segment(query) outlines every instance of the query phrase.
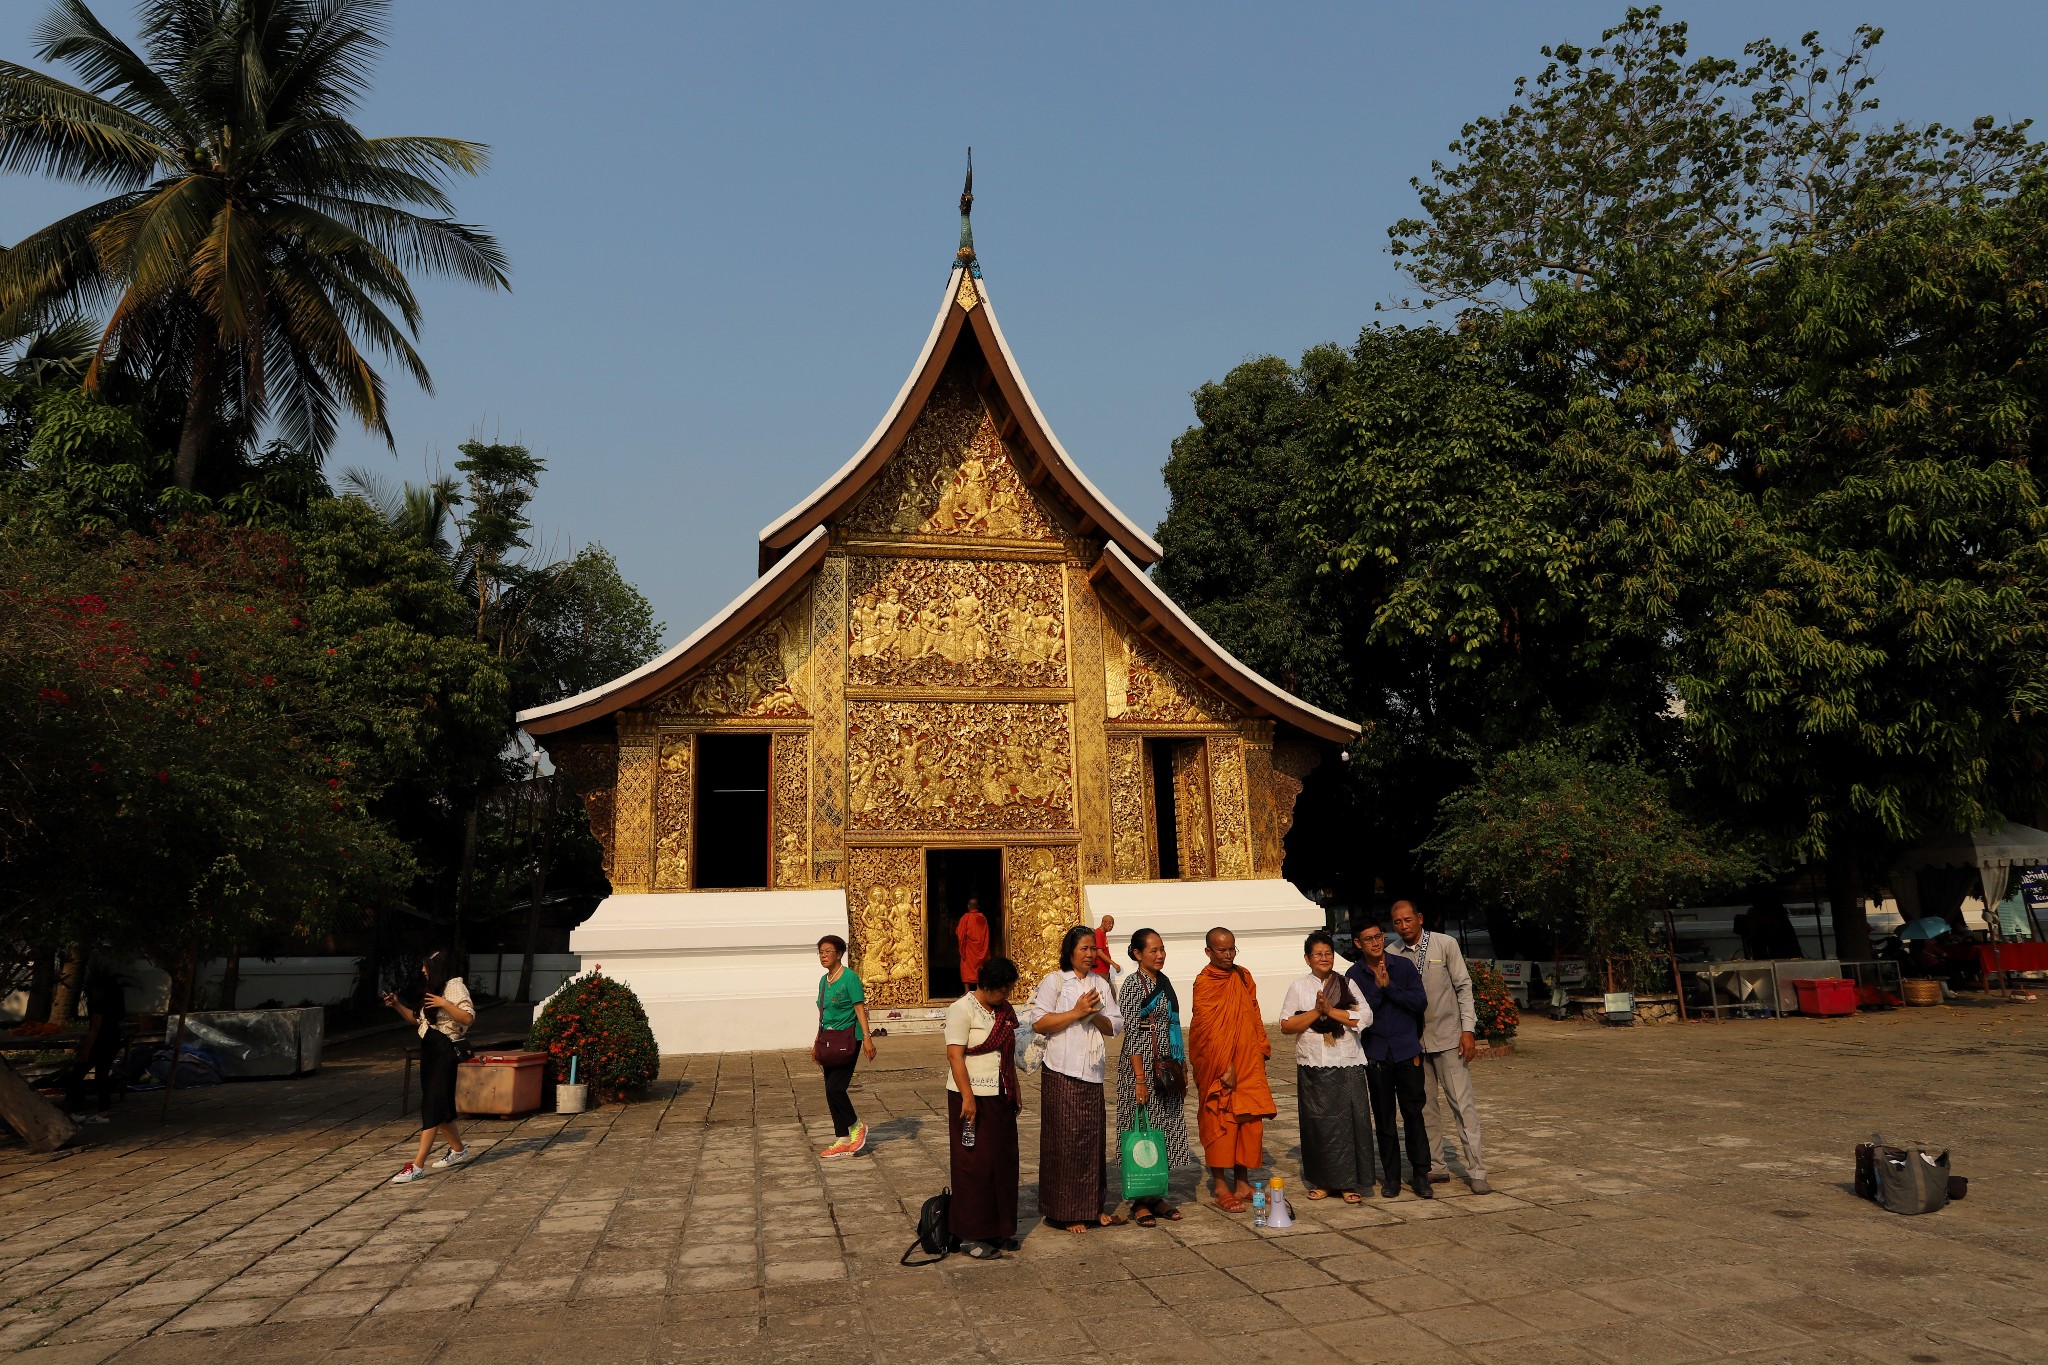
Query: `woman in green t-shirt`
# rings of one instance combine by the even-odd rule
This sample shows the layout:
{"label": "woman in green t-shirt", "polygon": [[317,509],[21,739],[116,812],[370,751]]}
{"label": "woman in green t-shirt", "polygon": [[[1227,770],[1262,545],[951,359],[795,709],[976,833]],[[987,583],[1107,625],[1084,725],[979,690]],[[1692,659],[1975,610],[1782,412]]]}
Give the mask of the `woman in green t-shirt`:
{"label": "woman in green t-shirt", "polygon": [[851,1156],[864,1149],[868,1127],[859,1121],[847,1092],[861,1050],[870,1062],[876,1057],[876,1047],[869,1030],[864,990],[859,976],[844,965],[846,942],[836,934],[820,938],[817,949],[823,972],[818,991],[819,1032],[813,1055],[823,1070],[825,1095],[838,1139],[820,1154],[827,1158]]}

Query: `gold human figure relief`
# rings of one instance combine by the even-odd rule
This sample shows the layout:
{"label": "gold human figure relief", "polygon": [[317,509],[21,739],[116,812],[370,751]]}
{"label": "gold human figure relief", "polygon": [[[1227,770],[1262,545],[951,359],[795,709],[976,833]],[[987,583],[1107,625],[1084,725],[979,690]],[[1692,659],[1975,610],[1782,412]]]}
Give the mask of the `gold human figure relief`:
{"label": "gold human figure relief", "polygon": [[1078,854],[1073,846],[1013,846],[1005,851],[1005,870],[1009,900],[1006,931],[1011,954],[1019,965],[1021,982],[1034,984],[1057,965],[1060,940],[1068,927],[1081,922]]}
{"label": "gold human figure relief", "polygon": [[1106,614],[1109,625],[1104,638],[1106,707],[1109,720],[1151,720],[1179,723],[1235,723],[1240,717],[1239,711],[1151,646],[1115,616]]}
{"label": "gold human figure relief", "polygon": [[966,559],[929,559],[874,556],[854,559],[849,681],[856,685],[986,687],[1051,687],[1068,681],[1059,565]]}
{"label": "gold human figure relief", "polygon": [[1065,705],[926,702],[859,702],[849,705],[849,827],[864,831],[973,830],[1053,831],[1074,829],[1071,740]]}
{"label": "gold human figure relief", "polygon": [[1211,820],[1214,839],[1215,876],[1235,880],[1253,876],[1253,843],[1250,819],[1244,742],[1235,736],[1212,736],[1207,743],[1208,752]]}
{"label": "gold human figure relief", "polygon": [[663,736],[655,783],[654,889],[658,891],[688,890],[691,886],[692,818],[695,796],[692,779],[693,763],[693,735],[672,733]]}
{"label": "gold human figure relief", "polygon": [[809,830],[809,792],[810,750],[809,737],[801,732],[777,733],[773,740],[772,803],[772,824],[774,844],[774,886],[778,889],[801,888],[812,881]]}
{"label": "gold human figure relief", "polygon": [[847,853],[847,894],[853,965],[872,1004],[894,1006],[921,1004],[926,995],[923,920],[923,857],[917,848],[853,848]]}
{"label": "gold human figure relief", "polygon": [[1056,525],[1029,490],[979,396],[962,368],[948,367],[903,441],[846,521],[849,530],[883,535],[956,535],[1038,540],[1057,540]]}
{"label": "gold human figure relief", "polygon": [[773,622],[738,643],[662,696],[658,705],[665,716],[742,716],[772,718],[801,718],[810,714],[808,699],[811,669],[810,604],[801,598]]}
{"label": "gold human figure relief", "polygon": [[1148,880],[1152,877],[1151,858],[1150,817],[1144,761],[1144,740],[1135,736],[1115,736],[1108,743],[1112,859],[1115,879],[1127,882]]}

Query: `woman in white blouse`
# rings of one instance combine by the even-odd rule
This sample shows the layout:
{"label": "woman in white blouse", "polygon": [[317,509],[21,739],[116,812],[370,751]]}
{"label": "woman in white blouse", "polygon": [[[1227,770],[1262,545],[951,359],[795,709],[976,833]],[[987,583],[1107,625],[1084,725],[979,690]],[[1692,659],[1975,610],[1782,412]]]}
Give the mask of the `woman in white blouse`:
{"label": "woman in white blouse", "polygon": [[1372,1008],[1353,991],[1345,976],[1336,972],[1333,940],[1327,932],[1317,931],[1307,936],[1304,947],[1309,974],[1291,984],[1282,1002],[1281,1032],[1296,1038],[1297,1082],[1303,1176],[1310,1200],[1321,1200],[1336,1191],[1351,1205],[1362,1201],[1359,1191],[1372,1189],[1374,1141],[1360,1032],[1372,1025]]}
{"label": "woman in white blouse", "polygon": [[1019,1025],[1009,998],[1019,975],[1013,960],[999,955],[980,962],[975,986],[948,1008],[945,1021],[951,1190],[950,1227],[966,1254],[981,1260],[999,1257],[1004,1247],[1015,1247],[1020,1170],[1017,1125],[1020,1095],[1015,1064],[1015,1040]]}
{"label": "woman in white blouse", "polygon": [[428,1173],[427,1161],[438,1131],[450,1148],[431,1168],[444,1170],[469,1160],[474,1153],[465,1146],[455,1123],[455,1095],[459,1045],[475,1019],[475,1006],[462,978],[451,974],[449,954],[435,950],[423,964],[424,986],[422,1004],[415,1011],[390,992],[383,1001],[416,1027],[420,1038],[420,1065],[422,1097],[417,1155],[389,1181],[400,1185],[421,1179]]}
{"label": "woman in white blouse", "polygon": [[1106,1072],[1106,1039],[1117,1036],[1123,1027],[1119,1006],[1105,979],[1093,973],[1097,949],[1093,930],[1075,925],[1063,936],[1058,969],[1040,982],[1027,1016],[1031,1029],[1047,1039],[1043,1060],[1040,1171],[1040,1211],[1049,1224],[1080,1233],[1092,1225],[1118,1226],[1126,1220],[1104,1211],[1108,1193],[1105,1148],[1107,1127],[1103,1085]]}

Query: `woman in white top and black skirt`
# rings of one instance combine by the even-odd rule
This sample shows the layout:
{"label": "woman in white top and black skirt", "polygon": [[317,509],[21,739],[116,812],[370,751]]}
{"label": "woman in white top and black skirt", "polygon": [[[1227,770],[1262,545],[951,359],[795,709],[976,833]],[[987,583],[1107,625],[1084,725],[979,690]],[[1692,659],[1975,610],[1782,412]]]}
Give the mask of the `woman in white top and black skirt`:
{"label": "woman in white top and black skirt", "polygon": [[979,1259],[997,1258],[1004,1246],[1015,1247],[1020,1170],[1017,1126],[1020,1098],[1014,1044],[1019,1025],[1009,998],[1019,974],[1013,960],[998,955],[980,962],[976,985],[948,1008],[945,1021],[951,1189],[949,1227],[969,1256]]}
{"label": "woman in white top and black skirt", "polygon": [[456,1126],[455,1096],[459,1048],[475,1018],[475,1005],[461,977],[452,976],[449,954],[436,950],[423,963],[424,989],[421,1006],[415,1011],[389,992],[383,1001],[418,1028],[422,1094],[419,1141],[416,1155],[389,1182],[400,1185],[424,1178],[437,1131],[450,1148],[431,1168],[445,1169],[468,1161],[474,1153],[465,1146]]}
{"label": "woman in white top and black skirt", "polygon": [[1106,1040],[1121,1032],[1121,1012],[1105,978],[1093,973],[1097,946],[1092,928],[1074,925],[1062,939],[1058,970],[1048,975],[1038,987],[1028,1014],[1032,1030],[1048,1039],[1043,1057],[1039,1209],[1048,1223],[1071,1232],[1085,1232],[1090,1226],[1121,1226],[1125,1219],[1103,1212],[1107,1194],[1106,1114],[1103,1084],[1106,1072]]}
{"label": "woman in white top and black skirt", "polygon": [[1337,970],[1332,936],[1320,929],[1308,935],[1303,948],[1309,973],[1290,985],[1282,1003],[1281,1033],[1295,1037],[1303,1177],[1311,1201],[1337,1194],[1354,1205],[1372,1188],[1374,1139],[1360,1031],[1373,1025],[1373,1011]]}

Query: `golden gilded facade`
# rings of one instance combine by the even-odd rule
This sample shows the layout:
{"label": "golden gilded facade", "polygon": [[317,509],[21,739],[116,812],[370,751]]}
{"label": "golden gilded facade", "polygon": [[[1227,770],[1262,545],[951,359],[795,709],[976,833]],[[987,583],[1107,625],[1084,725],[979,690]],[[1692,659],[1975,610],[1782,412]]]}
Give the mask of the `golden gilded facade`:
{"label": "golden gilded facade", "polygon": [[656,665],[598,692],[521,717],[583,791],[616,895],[700,890],[705,825],[697,810],[711,735],[767,736],[764,890],[842,889],[855,965],[876,1005],[918,1005],[930,998],[927,851],[989,849],[1000,855],[1000,944],[1030,981],[1053,966],[1061,933],[1083,919],[1087,883],[1276,876],[1302,774],[1349,726],[1293,700],[1228,658],[1163,599],[1138,568],[1157,548],[1104,504],[1054,443],[1010,362],[974,274],[958,268],[916,383],[862,459],[763,537],[764,578],[730,612]]}

